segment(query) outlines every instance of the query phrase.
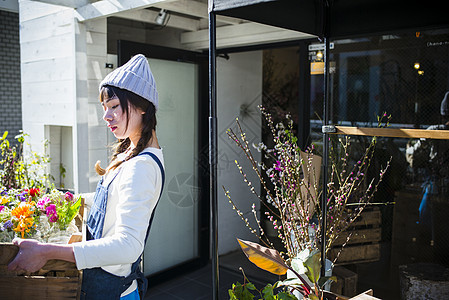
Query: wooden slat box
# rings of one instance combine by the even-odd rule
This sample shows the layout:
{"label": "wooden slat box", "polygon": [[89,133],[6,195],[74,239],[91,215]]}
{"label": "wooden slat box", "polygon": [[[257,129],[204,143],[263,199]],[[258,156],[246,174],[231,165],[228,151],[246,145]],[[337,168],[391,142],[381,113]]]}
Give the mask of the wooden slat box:
{"label": "wooden slat box", "polygon": [[7,270],[8,263],[14,258],[18,251],[18,247],[10,243],[0,243],[0,299],[79,299],[81,283],[81,272],[77,270],[75,264],[59,260],[50,260],[41,270],[26,276],[19,276]]}
{"label": "wooden slat box", "polygon": [[347,269],[342,266],[337,266],[333,268],[332,275],[337,277],[337,281],[331,283],[331,292],[348,297],[354,297],[357,293],[357,285],[358,277],[357,273],[351,271]]}
{"label": "wooden slat box", "polygon": [[[350,227],[346,232],[342,233],[334,243],[332,248],[329,252],[329,259],[333,261],[339,254],[336,265],[340,265],[356,263],[360,263],[378,261],[380,258],[380,252],[381,228],[380,226],[382,221],[381,216],[381,210],[377,207],[365,208],[359,217]],[[352,234],[349,240],[342,250],[342,246],[346,241],[349,234]]]}
{"label": "wooden slat box", "polygon": [[[10,261],[12,261],[18,252],[19,247],[10,243],[0,243],[0,300],[6,299],[10,300],[15,299],[46,299],[50,300],[71,299],[80,299],[82,272],[77,269],[75,264],[60,260],[49,260],[45,266],[40,270],[29,275],[25,275],[21,276],[9,271],[7,267]],[[82,199],[80,212],[75,218],[75,222],[80,232],[71,236],[69,243],[78,242],[82,240],[84,208],[84,199]]]}

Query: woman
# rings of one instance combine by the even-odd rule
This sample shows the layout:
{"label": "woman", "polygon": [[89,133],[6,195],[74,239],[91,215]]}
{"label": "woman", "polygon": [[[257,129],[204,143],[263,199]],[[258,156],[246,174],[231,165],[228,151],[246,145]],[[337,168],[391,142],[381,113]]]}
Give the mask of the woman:
{"label": "woman", "polygon": [[156,206],[163,188],[164,175],[162,151],[159,146],[155,130],[156,124],[155,113],[158,107],[158,95],[153,76],[147,61],[143,55],[136,55],[129,62],[107,75],[100,85],[100,100],[104,110],[103,118],[118,141],[110,164],[106,169],[102,169],[97,161],[95,169],[102,176],[93,198],[86,195],[86,204],[91,207],[87,221],[86,241],[68,245],[45,244],[32,240],[13,240],[20,248],[18,255],[8,266],[9,270],[19,272],[33,272],[42,268],[49,259],[57,259],[75,262],[78,269],[83,270],[83,279],[81,291],[81,299],[139,299],[138,287],[144,293],[146,286],[145,278],[139,269],[139,264]]}

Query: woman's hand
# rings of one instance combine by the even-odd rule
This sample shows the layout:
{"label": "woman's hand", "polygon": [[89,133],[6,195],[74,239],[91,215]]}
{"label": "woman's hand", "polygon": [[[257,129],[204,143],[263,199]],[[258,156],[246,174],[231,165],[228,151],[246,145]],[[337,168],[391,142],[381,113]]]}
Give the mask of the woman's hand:
{"label": "woman's hand", "polygon": [[15,272],[19,274],[30,273],[35,272],[39,270],[47,263],[48,259],[46,256],[45,245],[41,243],[36,240],[26,239],[14,239],[12,244],[19,246],[19,251],[13,261],[8,264],[8,270]]}

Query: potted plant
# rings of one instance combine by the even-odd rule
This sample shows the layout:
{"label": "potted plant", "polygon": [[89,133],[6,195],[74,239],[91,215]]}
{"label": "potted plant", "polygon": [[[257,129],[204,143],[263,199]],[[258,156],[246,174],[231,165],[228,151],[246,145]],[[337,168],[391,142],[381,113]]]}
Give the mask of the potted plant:
{"label": "potted plant", "polygon": [[[333,243],[357,218],[373,197],[389,165],[389,160],[381,170],[378,177],[368,181],[366,174],[372,158],[377,139],[373,138],[358,160],[350,161],[350,138],[341,139],[333,139],[330,155],[331,167],[329,171],[330,182],[324,187],[320,180],[321,157],[317,155],[313,145],[304,151],[297,146],[297,139],[293,133],[292,122],[287,115],[286,124],[273,122],[270,114],[261,106],[261,111],[271,131],[274,146],[270,148],[262,144],[250,145],[238,120],[236,120],[238,131],[228,130],[228,136],[243,152],[260,182],[263,193],[259,193],[247,179],[247,173],[236,160],[240,172],[255,198],[266,208],[265,217],[270,221],[277,233],[283,247],[278,252],[261,226],[260,217],[258,217],[253,203],[253,214],[256,220],[257,228],[253,227],[233,201],[230,192],[223,187],[226,195],[233,208],[240,216],[251,232],[257,236],[264,250],[271,249],[280,255],[276,258],[283,263],[283,270],[289,270],[297,276],[306,261],[317,260],[317,249],[321,248],[319,241],[322,234],[326,235],[325,252],[329,251]],[[269,162],[268,165],[255,160],[251,148],[262,151]],[[327,213],[323,216],[320,201],[323,188],[327,188]],[[302,284],[307,283],[310,287],[317,286],[318,279],[313,275],[308,283],[305,274],[298,277]],[[377,119],[380,126],[388,126],[390,117],[385,114]],[[322,218],[327,218],[327,228],[321,228]],[[292,263],[300,258],[300,263]],[[290,287],[294,289],[293,282]]]}
{"label": "potted plant", "polygon": [[29,151],[29,157],[25,157],[23,149],[26,134],[22,134],[16,137],[19,147],[11,145],[7,138],[8,132],[5,132],[0,140],[0,146],[2,153],[0,176],[0,242],[11,242],[14,237],[27,238],[33,238],[43,242],[55,242],[66,243],[73,233],[79,232],[73,221],[80,209],[82,200],[80,196],[75,196],[71,193],[58,190],[50,182],[51,176],[45,172],[46,166],[50,160],[48,155]]}

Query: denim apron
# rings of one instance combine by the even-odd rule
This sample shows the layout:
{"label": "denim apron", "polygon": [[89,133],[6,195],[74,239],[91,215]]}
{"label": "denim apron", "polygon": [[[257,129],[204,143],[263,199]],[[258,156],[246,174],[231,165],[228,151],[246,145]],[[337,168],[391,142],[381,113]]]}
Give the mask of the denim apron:
{"label": "denim apron", "polygon": [[[142,299],[146,293],[147,285],[147,280],[140,269],[141,255],[132,265],[131,272],[127,277],[114,275],[106,271],[99,267],[83,270],[82,277],[81,295],[80,299],[93,300],[101,300],[120,299],[121,294],[131,285],[135,279],[138,283],[138,289]],[[97,186],[93,202],[87,222],[86,240],[101,239],[103,229],[108,195],[108,190],[111,183],[115,178],[119,172],[117,172],[107,186],[103,186],[103,176]],[[162,180],[161,194],[164,186],[165,174],[162,164],[155,154],[149,152],[145,152],[138,155],[149,155],[155,160],[161,170]],[[151,215],[149,225],[146,233],[145,244],[147,239],[154,216],[155,210],[160,198],[160,195]]]}

